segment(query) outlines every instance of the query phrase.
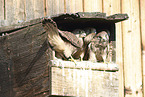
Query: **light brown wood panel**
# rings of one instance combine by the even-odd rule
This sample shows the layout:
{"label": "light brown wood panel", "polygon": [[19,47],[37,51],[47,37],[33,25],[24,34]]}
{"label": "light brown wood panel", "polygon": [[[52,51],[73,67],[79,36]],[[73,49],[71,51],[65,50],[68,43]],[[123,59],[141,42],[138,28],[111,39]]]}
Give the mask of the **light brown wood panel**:
{"label": "light brown wood panel", "polygon": [[26,6],[25,12],[26,14],[26,20],[30,20],[34,18],[34,0],[25,0]]}
{"label": "light brown wood panel", "polygon": [[145,93],[144,95],[145,91],[145,51],[142,51],[142,61],[143,69],[142,74],[143,72],[143,97],[144,97]]}
{"label": "light brown wood panel", "polygon": [[25,11],[25,0],[12,0],[14,1],[10,0],[5,0],[6,3],[5,4],[6,10],[5,8],[6,13],[5,11],[6,17],[7,22],[8,21],[7,23],[9,23],[6,25],[15,24],[19,22],[25,21],[26,16]]}
{"label": "light brown wood panel", "polygon": [[[122,54],[123,50],[123,45],[122,40],[123,42],[122,35],[121,23],[116,23],[116,64],[120,65],[119,66],[119,97],[124,97],[124,80],[123,76],[124,78],[123,71],[124,73],[123,67],[124,63],[123,65],[123,52]],[[113,0],[107,1],[103,0],[103,12],[107,14],[107,15],[118,14],[116,13],[121,13],[121,1],[119,0]]]}
{"label": "light brown wood panel", "polygon": [[66,0],[66,12],[70,13],[83,12],[83,4],[82,0]]}
{"label": "light brown wood panel", "polygon": [[124,72],[125,88],[131,91],[129,91],[124,92],[126,93],[125,97],[142,97],[142,90],[141,92],[142,84],[142,80],[141,57],[141,50],[140,33],[140,29],[139,12],[139,1],[137,0],[131,0],[125,1],[127,0],[122,0],[122,13],[127,13],[129,16],[129,20],[125,21],[122,26],[123,26],[123,44],[124,50],[123,48],[124,58]]}
{"label": "light brown wood panel", "polygon": [[[141,35],[142,41],[142,60],[143,64],[142,62],[143,67],[142,65],[143,69],[142,71],[143,75],[143,93],[145,93],[145,26],[144,28],[145,24],[145,10],[144,3],[145,5],[145,0],[140,0],[140,14],[141,28],[141,33],[142,37]],[[144,95],[145,97],[145,94]]]}
{"label": "light brown wood panel", "polygon": [[25,0],[14,0],[13,6],[14,10],[14,22],[16,23],[20,22],[25,21],[26,17],[25,10]]}
{"label": "light brown wood panel", "polygon": [[[59,95],[68,96],[91,97],[118,97],[118,72],[112,72],[98,71],[93,69],[93,68],[97,68],[102,65],[108,67],[112,67],[113,63],[108,66],[107,65],[107,64],[96,63],[88,62],[76,62],[77,64],[77,66],[72,62],[67,61],[53,60],[52,67],[52,73],[51,71],[52,78],[51,82],[52,86],[52,95]],[[116,65],[114,63],[114,66],[113,67]]]}
{"label": "light brown wood panel", "polygon": [[102,12],[102,0],[84,0],[84,11],[87,12]]}
{"label": "light brown wood panel", "polygon": [[140,4],[141,14],[141,25],[142,39],[142,43],[143,49],[145,52],[145,26],[144,28],[145,24],[145,10],[144,3],[145,5],[145,0],[140,0]]}
{"label": "light brown wood panel", "polygon": [[34,18],[37,18],[44,17],[44,5],[43,0],[34,0]]}
{"label": "light brown wood panel", "polygon": [[6,4],[5,6],[6,8],[5,12],[6,10],[5,14],[6,12],[6,20],[8,21],[7,24],[8,25],[15,23],[14,22],[14,8],[13,3],[15,3],[11,0],[5,0]]}
{"label": "light brown wood panel", "polygon": [[57,14],[64,13],[64,0],[52,0],[54,1],[50,0],[46,0],[46,8],[47,16],[56,15]]}
{"label": "light brown wood panel", "polygon": [[106,0],[108,1],[104,0],[103,1],[103,7],[102,5],[103,9],[103,12],[107,14],[108,15],[110,15],[120,13],[121,6],[120,5],[120,0]]}
{"label": "light brown wood panel", "polygon": [[0,0],[0,14],[1,12],[0,16],[0,20],[4,20],[4,9],[5,11],[4,6],[4,0]]}

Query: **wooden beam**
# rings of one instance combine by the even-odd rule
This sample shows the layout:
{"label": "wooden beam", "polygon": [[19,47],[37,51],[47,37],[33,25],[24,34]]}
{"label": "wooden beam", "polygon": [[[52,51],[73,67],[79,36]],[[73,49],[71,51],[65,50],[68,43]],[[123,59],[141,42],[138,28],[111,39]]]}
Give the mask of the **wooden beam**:
{"label": "wooden beam", "polygon": [[142,91],[142,72],[141,55],[141,40],[140,29],[139,12],[139,1],[137,0],[131,0],[125,1],[127,0],[122,0],[122,13],[127,13],[129,16],[130,17],[128,21],[123,22],[122,27],[123,25],[123,30],[122,28],[123,34],[123,50],[124,60],[124,72],[125,92],[125,97],[141,97],[143,96]]}

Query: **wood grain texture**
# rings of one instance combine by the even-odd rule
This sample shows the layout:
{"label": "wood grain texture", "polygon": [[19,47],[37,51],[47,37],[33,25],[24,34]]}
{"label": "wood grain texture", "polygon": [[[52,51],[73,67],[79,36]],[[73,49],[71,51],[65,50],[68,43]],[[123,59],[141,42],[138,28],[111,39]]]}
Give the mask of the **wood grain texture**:
{"label": "wood grain texture", "polygon": [[[142,67],[143,71],[142,74],[143,72],[143,93],[144,93],[145,93],[145,51],[142,51],[142,61],[143,69]],[[144,94],[142,95],[145,95],[145,94]]]}
{"label": "wood grain texture", "polygon": [[145,0],[140,0],[140,10],[141,14],[140,12],[141,18],[141,25],[142,39],[142,45],[144,52],[145,50],[145,37],[144,39],[145,35],[145,26],[144,28],[145,22],[145,10],[144,12],[145,8],[144,6],[143,6],[145,2]]}
{"label": "wood grain texture", "polygon": [[56,15],[57,14],[64,13],[64,8],[65,8],[64,4],[64,0],[46,0],[46,10],[47,16]]}
{"label": "wood grain texture", "polygon": [[[52,68],[52,95],[57,95],[70,96],[93,97],[118,97],[118,72],[108,72],[93,70],[91,70],[91,66],[89,70],[85,70],[84,68],[79,69],[75,68],[65,68],[64,64],[62,64],[62,67],[63,68],[53,67]],[[69,64],[70,64],[70,62],[66,63]],[[59,61],[60,65],[61,65],[61,64]],[[80,65],[79,63],[78,66]]]}
{"label": "wood grain texture", "polygon": [[35,13],[34,15],[34,0],[25,0],[26,6],[25,11],[26,15],[26,19],[27,21],[33,19],[34,19],[35,15],[34,17]]}
{"label": "wood grain texture", "polygon": [[124,74],[125,88],[132,91],[125,91],[125,97],[142,97],[142,78],[141,54],[141,40],[140,29],[139,12],[139,1],[137,0],[127,0],[129,1],[122,0],[122,13],[128,13],[129,17],[130,17],[128,21],[123,22],[123,41],[124,53],[123,51],[124,57]]}
{"label": "wood grain texture", "polygon": [[145,0],[140,0],[140,20],[141,26],[140,24],[141,28],[141,38],[142,42],[141,40],[142,44],[142,63],[143,71],[142,69],[143,77],[143,93],[145,97],[145,26],[144,28],[145,24],[145,10],[144,12],[145,8],[144,6],[143,6],[145,2]]}
{"label": "wood grain texture", "polygon": [[43,0],[34,0],[34,18],[37,18],[44,17],[44,5]]}
{"label": "wood grain texture", "polygon": [[0,20],[4,20],[5,16],[5,8],[4,4],[5,4],[4,0],[0,0],[0,10],[1,14],[0,15]]}
{"label": "wood grain texture", "polygon": [[108,1],[104,0],[103,1],[103,7],[102,5],[103,9],[103,12],[107,14],[105,15],[109,15],[116,14],[120,13],[121,6],[120,5],[120,0],[106,0]]}
{"label": "wood grain texture", "polygon": [[[13,76],[14,78],[13,71],[13,67],[14,65],[11,59],[10,54],[10,50],[8,46],[10,45],[9,43],[4,41],[3,38],[0,37],[0,69],[1,67],[0,72],[0,97],[14,97],[15,94],[13,90],[13,83],[14,85]],[[6,45],[3,45],[4,44]]]}
{"label": "wood grain texture", "polygon": [[[123,42],[122,31],[121,23],[116,23],[116,29],[115,27],[116,36],[115,34],[116,38],[116,64],[120,65],[119,66],[119,97],[124,97],[124,71],[123,56],[123,44],[122,40]],[[108,15],[116,14],[117,13],[121,13],[121,1],[119,0],[109,0],[111,1],[107,0],[108,1],[104,0],[103,1],[103,12],[107,14]]]}
{"label": "wood grain texture", "polygon": [[5,9],[6,13],[5,11],[6,17],[7,22],[8,20],[7,25],[14,24],[14,5],[13,7],[14,3],[12,0],[5,0],[6,4],[5,2],[6,11]]}
{"label": "wood grain texture", "polygon": [[25,10],[25,0],[20,0],[22,1],[18,0],[14,0],[13,6],[14,10],[14,22],[16,23],[20,22],[25,21],[26,17]]}
{"label": "wood grain texture", "polygon": [[[4,64],[0,65],[1,69],[0,71],[3,76],[1,76],[1,80],[4,81],[0,83],[1,89],[2,90],[0,95],[3,97],[23,97],[25,96],[30,97],[34,96],[39,97],[48,96],[50,91],[48,90],[49,86],[48,77],[48,69],[49,59],[51,59],[51,50],[47,44],[46,39],[47,33],[44,33],[45,31],[42,26],[41,23],[37,23],[37,20],[36,22],[37,24],[32,25],[18,30],[4,36],[0,36],[0,46],[2,46],[0,54],[1,58],[0,57],[0,61]],[[15,26],[12,27],[15,28]]]}
{"label": "wood grain texture", "polygon": [[66,12],[71,13],[82,12],[83,10],[83,4],[82,0],[66,0]]}
{"label": "wood grain texture", "polygon": [[84,12],[102,12],[102,0],[84,0]]}

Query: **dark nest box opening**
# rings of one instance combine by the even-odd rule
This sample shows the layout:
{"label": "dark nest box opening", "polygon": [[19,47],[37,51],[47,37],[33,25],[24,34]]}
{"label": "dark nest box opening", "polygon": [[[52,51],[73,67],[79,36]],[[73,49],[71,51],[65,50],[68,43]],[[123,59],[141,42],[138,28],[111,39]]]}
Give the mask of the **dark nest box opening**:
{"label": "dark nest box opening", "polygon": [[[127,14],[115,14],[110,16],[106,16],[106,13],[94,12],[77,12],[79,13],[75,13],[71,14],[73,13],[60,14],[56,16],[52,16],[51,18],[55,21],[58,27],[58,29],[65,31],[69,31],[71,32],[76,29],[83,29],[89,27],[97,28],[96,29],[96,31],[99,32],[103,30],[108,30],[110,33],[109,39],[109,43],[113,43],[113,47],[115,51],[116,45],[116,32],[117,32],[115,27],[115,23],[120,22],[124,20],[127,20],[129,18]],[[113,57],[112,57],[113,62],[116,62],[116,51],[111,52],[113,53]]]}

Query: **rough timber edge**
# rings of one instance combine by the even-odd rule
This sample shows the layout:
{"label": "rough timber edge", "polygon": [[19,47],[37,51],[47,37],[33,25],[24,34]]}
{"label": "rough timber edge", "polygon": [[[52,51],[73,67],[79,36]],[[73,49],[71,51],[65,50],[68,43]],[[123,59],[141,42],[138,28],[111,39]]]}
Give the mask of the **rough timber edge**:
{"label": "rough timber edge", "polygon": [[105,71],[109,71],[112,72],[110,71],[114,72],[119,70],[119,68],[117,64],[113,63],[96,63],[88,61],[77,61],[76,64],[74,62],[68,61],[64,61],[60,59],[55,59],[50,61],[52,61],[52,63],[51,67],[66,68],[75,69],[79,69],[92,70]]}
{"label": "rough timber edge", "polygon": [[120,22],[124,20],[127,20],[129,18],[128,14],[119,14],[121,13],[110,15],[111,16],[106,16],[106,13],[96,12],[79,12],[75,13],[65,13],[61,14],[53,15],[51,17],[54,21],[63,20],[68,20],[83,19],[92,19],[90,18],[98,20],[102,19],[106,21],[110,21],[115,23]]}

